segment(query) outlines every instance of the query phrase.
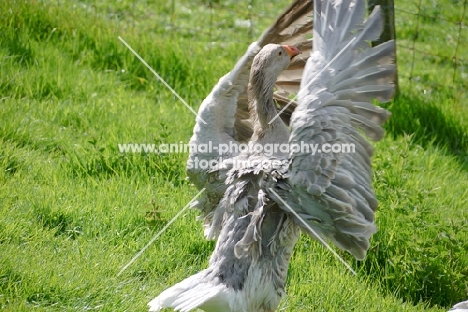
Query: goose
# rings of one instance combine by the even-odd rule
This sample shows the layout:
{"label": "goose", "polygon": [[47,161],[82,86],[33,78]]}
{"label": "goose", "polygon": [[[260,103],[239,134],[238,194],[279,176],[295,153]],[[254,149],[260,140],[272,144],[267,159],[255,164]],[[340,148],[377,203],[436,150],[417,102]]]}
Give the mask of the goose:
{"label": "goose", "polygon": [[467,301],[463,301],[456,304],[448,311],[452,312],[468,312],[468,299]]}
{"label": "goose", "polygon": [[[366,256],[372,235],[376,232],[374,217],[377,201],[372,189],[371,172],[372,146],[364,137],[377,142],[385,135],[381,126],[390,115],[388,111],[373,104],[373,100],[389,102],[394,94],[394,40],[373,47],[368,43],[378,39],[382,31],[382,19],[378,5],[366,19],[365,0],[320,0],[308,1],[298,0],[292,4],[260,38],[251,45],[229,73],[222,77],[201,105],[190,144],[218,146],[226,143],[230,149],[191,149],[187,165],[187,175],[196,187],[205,190],[202,197],[193,203],[193,207],[201,210],[206,239],[217,240],[207,268],[165,290],[149,303],[150,311],[171,308],[179,312],[191,310],[245,312],[258,311],[275,312],[284,294],[288,268],[294,246],[302,232],[321,241],[327,240],[361,260]],[[353,153],[326,152],[314,153],[304,147],[350,144],[355,148]],[[313,8],[313,38],[308,39],[312,24],[310,17]],[[200,165],[203,161],[211,165],[207,168]]]}

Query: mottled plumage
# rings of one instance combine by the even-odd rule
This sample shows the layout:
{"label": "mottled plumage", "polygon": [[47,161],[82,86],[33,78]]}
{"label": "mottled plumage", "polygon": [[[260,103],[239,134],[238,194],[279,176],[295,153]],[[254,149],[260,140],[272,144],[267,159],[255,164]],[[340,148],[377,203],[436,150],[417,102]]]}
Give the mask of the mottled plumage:
{"label": "mottled plumage", "polygon": [[[150,303],[150,310],[155,312],[167,306],[180,311],[188,311],[198,308],[208,311],[230,311],[234,312],[275,311],[284,293],[289,261],[301,229],[313,237],[317,234],[360,259],[364,258],[369,247],[369,239],[375,231],[374,217],[377,201],[371,187],[371,159],[373,148],[362,135],[377,141],[384,135],[381,125],[390,115],[387,111],[372,104],[372,100],[389,101],[393,93],[393,77],[395,71],[393,41],[371,48],[368,42],[378,39],[383,27],[378,6],[365,22],[365,0],[324,1],[314,0],[314,14],[313,53],[298,54],[294,48],[277,44],[299,38],[298,46],[305,45],[302,35],[312,27],[306,16],[313,6],[311,2],[297,0],[257,42],[252,44],[230,73],[223,77],[200,107],[199,114],[207,123],[197,122],[191,144],[226,143],[235,146],[247,141],[249,146],[275,144],[281,144],[291,147],[297,144],[354,144],[356,153],[315,153],[294,149],[269,153],[250,150],[239,152],[217,153],[191,152],[188,164],[189,177],[199,189],[206,188],[205,196],[193,205],[202,211],[207,239],[218,239],[208,268],[166,290]],[[290,106],[290,118],[275,118],[278,109],[274,87],[283,92],[297,92],[299,82],[301,86],[297,101]],[[221,165],[207,170],[196,168],[193,163],[197,160],[218,160]],[[315,231],[310,233],[290,210],[294,210]],[[308,59],[304,68],[298,65],[303,57]],[[284,106],[288,101],[288,95],[278,103]],[[288,69],[293,81],[287,84]],[[299,73],[302,79],[293,77]],[[250,108],[248,116],[245,107]]]}

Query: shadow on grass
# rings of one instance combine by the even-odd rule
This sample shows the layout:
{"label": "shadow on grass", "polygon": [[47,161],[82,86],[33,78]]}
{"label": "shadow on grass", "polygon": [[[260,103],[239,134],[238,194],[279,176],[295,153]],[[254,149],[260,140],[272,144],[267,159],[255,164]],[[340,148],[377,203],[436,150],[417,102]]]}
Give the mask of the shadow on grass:
{"label": "shadow on grass", "polygon": [[15,62],[20,65],[27,65],[31,64],[34,59],[34,54],[29,42],[23,38],[18,30],[14,29],[8,29],[3,32],[3,37],[0,41],[2,45],[8,52],[8,53]]}
{"label": "shadow on grass", "polygon": [[443,101],[443,95],[428,97],[428,100],[409,94],[402,94],[392,103],[386,106],[393,114],[385,126],[387,132],[395,138],[406,134],[412,136],[412,143],[420,145],[425,148],[431,146],[435,146],[439,147],[446,152],[457,159],[464,169],[468,171],[468,123],[464,123],[459,113],[457,116],[457,108],[449,109],[442,109],[435,104],[439,97]]}
{"label": "shadow on grass", "polygon": [[[417,209],[408,203],[399,209],[379,213],[379,230],[373,237],[369,257],[357,266],[374,279],[379,281],[383,287],[403,300],[415,304],[425,302],[430,306],[450,307],[456,302],[464,300],[466,295],[466,276],[468,276],[467,264],[465,255],[468,244],[466,240],[466,220],[451,220],[449,224],[434,224],[430,222],[433,212],[433,207],[421,205]],[[405,135],[411,135],[411,144],[429,148],[434,146],[440,149],[443,155],[456,159],[464,170],[468,172],[468,122],[462,118],[467,113],[461,111],[449,101],[450,97],[441,92],[425,98],[414,94],[402,94],[386,107],[392,112],[392,116],[385,126],[388,134],[396,138]],[[422,190],[414,199],[435,195]],[[424,231],[425,235],[415,238],[414,231]]]}
{"label": "shadow on grass", "polygon": [[[432,307],[439,306],[449,308],[455,303],[464,300],[466,296],[466,279],[468,275],[467,262],[465,254],[468,247],[464,222],[451,221],[451,224],[430,225],[426,223],[427,215],[433,213],[428,208],[415,211],[410,211],[404,214],[395,211],[379,214],[379,230],[372,239],[372,245],[368,258],[362,262],[357,262],[357,267],[363,270],[367,276],[376,281],[385,289],[405,302],[416,304],[423,302]],[[414,231],[424,231],[426,236],[415,238]]]}

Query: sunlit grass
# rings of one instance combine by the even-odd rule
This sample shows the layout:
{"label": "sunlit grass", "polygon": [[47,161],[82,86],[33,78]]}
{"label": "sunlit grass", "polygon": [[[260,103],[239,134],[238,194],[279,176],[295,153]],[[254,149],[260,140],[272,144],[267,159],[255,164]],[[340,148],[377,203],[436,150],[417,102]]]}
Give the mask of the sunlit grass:
{"label": "sunlit grass", "polygon": [[[248,2],[218,1],[20,1],[8,0],[0,4],[0,307],[9,311],[76,310],[132,311],[145,310],[146,303],[164,289],[205,267],[214,245],[203,238],[201,224],[196,221],[197,212],[189,210],[180,218],[118,278],[117,273],[198,191],[185,180],[185,154],[121,154],[118,149],[118,143],[158,143],[188,142],[195,118],[117,38],[122,37],[195,109],[222,75],[229,71],[236,60],[288,2],[254,2],[249,14]],[[380,205],[377,215],[378,232],[373,239],[368,258],[360,264],[346,254],[340,253],[359,273],[355,278],[327,251],[311,239],[302,237],[295,249],[287,285],[288,297],[280,303],[283,311],[442,311],[466,296],[468,269],[467,173],[468,127],[465,93],[459,94],[451,89],[453,64],[416,57],[412,77],[422,77],[408,81],[413,60],[411,51],[398,49],[401,98],[385,106],[394,113],[386,127],[388,136],[376,145],[374,161],[374,185]],[[429,46],[436,54],[453,55],[453,41],[441,45],[456,29],[439,18],[420,20],[424,32],[417,44]],[[411,45],[415,27],[413,20],[397,15],[397,33],[403,46]],[[459,9],[445,1],[438,1],[443,10],[432,10],[424,3],[425,13],[446,16],[447,20],[457,21]],[[254,25],[245,29],[235,20],[246,20],[250,14]],[[458,55],[466,59],[468,51],[462,47]],[[449,87],[433,87],[431,80],[438,85],[446,83]],[[404,8],[414,11],[414,4]]]}

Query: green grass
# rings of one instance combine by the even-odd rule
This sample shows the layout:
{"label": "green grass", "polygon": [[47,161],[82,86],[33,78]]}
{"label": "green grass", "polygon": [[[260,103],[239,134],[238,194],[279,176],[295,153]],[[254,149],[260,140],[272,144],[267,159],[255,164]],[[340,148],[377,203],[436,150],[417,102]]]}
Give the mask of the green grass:
{"label": "green grass", "polygon": [[[118,1],[6,1],[0,2],[0,308],[10,311],[76,311],[93,309],[105,311],[145,311],[147,302],[164,289],[205,267],[214,245],[204,239],[196,211],[187,211],[119,277],[118,272],[198,191],[185,180],[185,154],[120,154],[118,143],[169,143],[189,140],[195,118],[117,38],[122,36],[195,110],[218,79],[228,71],[250,43],[288,2],[253,1],[250,14],[247,1]],[[462,60],[453,81],[453,63],[418,54],[413,58],[411,48],[415,33],[416,17],[398,10],[402,8],[415,13],[417,2],[397,1],[397,33],[401,96],[387,106],[394,114],[386,126],[387,137],[376,145],[374,161],[374,185],[380,205],[377,215],[378,233],[374,236],[368,258],[359,264],[346,254],[340,253],[359,273],[355,278],[326,250],[310,239],[302,236],[294,252],[287,284],[288,296],[281,303],[281,311],[444,311],[455,302],[465,299],[468,286],[468,119],[467,96],[462,86],[467,69],[468,50],[461,44],[457,57]],[[453,1],[439,0],[423,5],[416,47],[438,55],[451,57],[455,54],[453,36],[457,35],[461,9]],[[249,13],[255,23],[253,28],[236,27],[236,20],[246,20]],[[468,34],[466,27],[461,31],[465,42]]]}

